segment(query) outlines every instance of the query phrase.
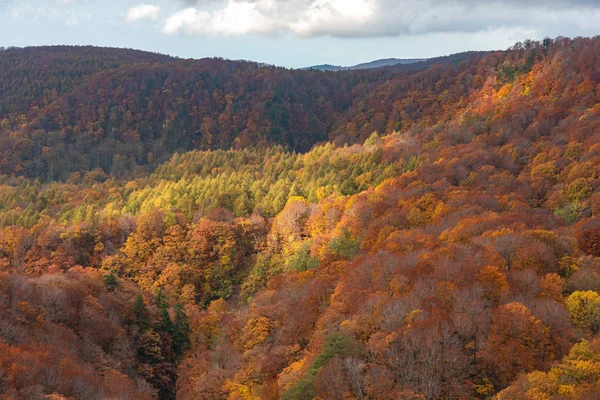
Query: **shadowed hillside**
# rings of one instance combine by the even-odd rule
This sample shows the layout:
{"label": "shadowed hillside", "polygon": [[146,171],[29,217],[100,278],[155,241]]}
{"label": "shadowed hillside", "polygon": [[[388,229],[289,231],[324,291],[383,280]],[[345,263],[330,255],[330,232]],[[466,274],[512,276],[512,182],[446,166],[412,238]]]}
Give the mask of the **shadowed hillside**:
{"label": "shadowed hillside", "polygon": [[[211,59],[197,60],[176,60],[156,54],[114,49],[56,47],[44,48],[10,49],[0,53],[0,65],[6,65],[0,85],[5,95],[0,103],[0,155],[0,172],[48,180],[65,180],[73,173],[98,168],[117,176],[134,171],[137,166],[154,167],[175,152],[196,149],[242,148],[280,144],[297,151],[307,151],[315,144],[328,140],[349,110],[353,116],[352,105],[387,82],[396,82],[394,73],[376,70],[355,74],[347,72],[333,74],[316,71],[297,71],[245,62]],[[449,61],[470,59],[466,53],[420,65],[413,70],[420,71],[436,64],[444,65]],[[361,137],[349,137],[340,131],[341,140],[354,141]],[[400,81],[413,81],[405,76]]]}

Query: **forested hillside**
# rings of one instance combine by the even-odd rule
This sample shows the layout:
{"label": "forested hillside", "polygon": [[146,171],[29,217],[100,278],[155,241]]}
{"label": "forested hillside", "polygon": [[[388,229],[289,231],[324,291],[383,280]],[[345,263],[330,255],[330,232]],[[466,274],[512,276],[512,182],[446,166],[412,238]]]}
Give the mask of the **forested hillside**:
{"label": "forested hillside", "polygon": [[133,50],[121,49],[102,48],[87,46],[76,47],[64,46],[52,46],[48,47],[10,48],[0,48],[0,85],[2,89],[0,101],[0,117],[4,118],[11,115],[27,114],[33,108],[42,108],[48,105],[59,97],[71,91],[77,86],[88,81],[97,73],[110,71],[126,65],[144,64],[173,61],[176,59],[163,55]]}
{"label": "forested hillside", "polygon": [[[133,172],[139,166],[150,169],[167,160],[175,151],[244,148],[278,144],[297,151],[307,151],[314,145],[328,140],[332,131],[337,137],[339,130],[334,129],[356,99],[363,97],[401,72],[370,70],[360,73],[326,73],[318,71],[295,71],[247,62],[235,62],[216,59],[190,60],[175,60],[155,54],[114,49],[56,47],[46,48],[11,49],[0,52],[0,88],[3,94],[0,106],[0,173],[37,178],[47,181],[68,179],[72,173],[99,169],[116,177]],[[446,65],[473,58],[475,54],[465,53],[411,67],[418,71],[436,64]]]}
{"label": "forested hillside", "polygon": [[[600,38],[557,39],[519,44],[504,52],[479,54],[461,62],[435,65],[424,71],[400,72],[381,70],[332,73],[288,70],[220,60],[180,61],[127,66],[100,74],[23,119],[5,116],[2,143],[13,164],[4,160],[0,192],[0,398],[239,399],[593,399],[600,394]],[[74,138],[99,128],[103,131],[86,149],[103,148],[97,164],[87,151],[60,172],[43,155],[65,158],[79,146]],[[133,151],[161,144],[151,159],[121,164],[121,142]],[[197,122],[216,123],[218,127],[189,131]],[[12,151],[19,140],[28,157]],[[127,129],[130,141],[116,137]]]}

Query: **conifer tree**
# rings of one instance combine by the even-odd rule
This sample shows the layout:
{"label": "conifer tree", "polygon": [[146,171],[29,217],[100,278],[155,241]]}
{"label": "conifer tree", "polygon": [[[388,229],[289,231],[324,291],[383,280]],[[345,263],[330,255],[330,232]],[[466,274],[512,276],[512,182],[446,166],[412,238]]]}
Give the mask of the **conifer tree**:
{"label": "conifer tree", "polygon": [[148,330],[150,326],[149,318],[149,314],[141,293],[139,293],[134,303],[134,307],[133,312],[135,320],[135,324],[139,327],[140,331],[144,332]]}
{"label": "conifer tree", "polygon": [[159,310],[159,314],[160,320],[159,326],[157,327],[157,331],[167,333],[173,335],[174,328],[168,309],[169,307],[166,295],[164,293],[160,287],[156,293],[156,303]]}
{"label": "conifer tree", "polygon": [[104,277],[104,282],[106,287],[108,291],[114,291],[118,285],[116,278],[113,272],[110,272],[109,274]]}
{"label": "conifer tree", "polygon": [[190,330],[189,321],[188,317],[182,304],[177,303],[174,308],[175,313],[174,326],[174,331],[172,336],[173,342],[173,346],[175,353],[179,356],[183,355],[183,353],[189,349],[191,343],[189,337]]}

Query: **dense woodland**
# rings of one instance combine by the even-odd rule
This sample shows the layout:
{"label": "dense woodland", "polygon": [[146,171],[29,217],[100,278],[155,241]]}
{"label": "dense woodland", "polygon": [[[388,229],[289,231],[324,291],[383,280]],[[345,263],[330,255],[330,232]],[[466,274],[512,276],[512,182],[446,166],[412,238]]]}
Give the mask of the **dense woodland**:
{"label": "dense woodland", "polygon": [[[236,62],[217,59],[189,60],[171,60],[155,54],[133,52],[121,58],[123,50],[57,47],[40,50],[42,56],[31,62],[37,49],[0,51],[0,86],[3,95],[0,104],[0,173],[40,179],[44,181],[65,181],[74,173],[99,169],[116,177],[136,171],[141,172],[167,161],[173,153],[199,149],[204,150],[261,147],[277,144],[294,151],[308,151],[313,145],[342,136],[337,142],[363,140],[372,133],[355,128],[348,131],[346,118],[356,118],[360,125],[365,117],[362,104],[353,104],[390,79],[397,80],[397,85],[406,85],[405,96],[418,84],[409,73],[384,69],[371,72],[328,73],[316,71],[295,71],[247,62]],[[410,68],[419,70],[435,65],[455,65],[462,60],[476,57],[480,53],[466,53],[416,64]],[[410,112],[406,125],[420,119],[420,115]]]}
{"label": "dense woodland", "polygon": [[[175,60],[152,54],[131,52],[127,58],[116,57],[110,48],[10,49],[0,53],[0,65],[14,65],[39,51],[53,65],[65,64],[64,71],[54,68],[55,82],[21,84],[0,82],[3,96],[18,100],[1,100],[0,258],[0,399],[498,399],[598,399],[600,390],[600,38],[558,39],[520,43],[505,52],[471,53],[410,71],[378,70],[336,72],[294,71],[250,63],[219,60]],[[23,67],[1,73],[25,73]]]}

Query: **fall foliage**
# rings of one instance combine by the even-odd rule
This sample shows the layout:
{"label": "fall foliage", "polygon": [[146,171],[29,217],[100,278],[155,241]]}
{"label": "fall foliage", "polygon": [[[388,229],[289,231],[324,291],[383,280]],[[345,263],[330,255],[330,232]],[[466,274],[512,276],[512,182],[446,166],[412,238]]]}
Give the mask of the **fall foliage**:
{"label": "fall foliage", "polygon": [[426,69],[341,72],[295,71],[250,63],[221,60],[178,60],[145,53],[132,53],[118,61],[112,51],[87,49],[3,50],[0,54],[7,75],[18,80],[19,63],[39,51],[41,59],[69,65],[70,87],[51,81],[28,90],[11,83],[8,100],[0,102],[0,320],[0,398],[357,399],[564,399],[597,398],[600,391],[600,63],[600,38],[558,38],[540,43],[527,40],[504,52],[478,53],[428,64]]}

